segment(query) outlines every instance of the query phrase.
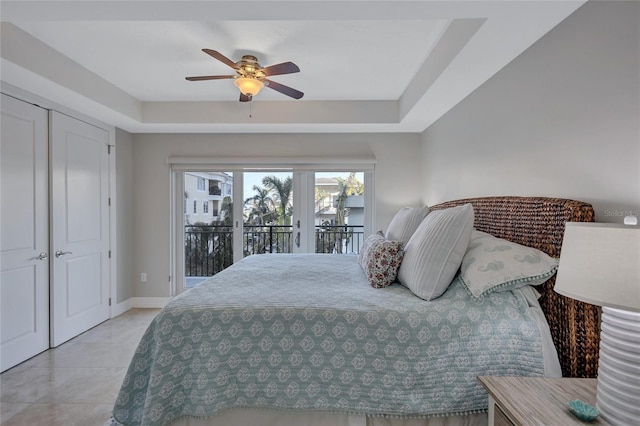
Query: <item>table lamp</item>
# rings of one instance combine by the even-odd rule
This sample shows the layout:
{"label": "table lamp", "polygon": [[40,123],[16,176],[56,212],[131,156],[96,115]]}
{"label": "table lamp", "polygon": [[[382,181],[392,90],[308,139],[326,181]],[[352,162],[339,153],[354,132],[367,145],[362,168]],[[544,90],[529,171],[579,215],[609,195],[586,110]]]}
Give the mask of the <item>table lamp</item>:
{"label": "table lamp", "polygon": [[611,424],[618,425],[638,424],[640,417],[640,228],[637,224],[637,218],[632,217],[624,219],[629,225],[601,223],[567,222],[565,230],[555,287],[557,293],[591,304],[602,306],[601,333],[596,401],[600,415]]}

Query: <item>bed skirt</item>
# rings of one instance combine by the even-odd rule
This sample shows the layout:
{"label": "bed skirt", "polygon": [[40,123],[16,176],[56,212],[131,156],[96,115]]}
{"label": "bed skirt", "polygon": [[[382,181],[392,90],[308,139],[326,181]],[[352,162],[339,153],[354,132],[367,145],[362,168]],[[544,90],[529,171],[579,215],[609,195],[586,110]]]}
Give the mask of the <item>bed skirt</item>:
{"label": "bed skirt", "polygon": [[434,417],[422,419],[405,419],[329,413],[316,413],[312,412],[294,413],[276,410],[238,409],[232,409],[210,418],[201,419],[192,417],[180,419],[170,426],[302,426],[486,426],[488,422],[486,413],[482,413],[466,415],[455,415],[443,417]]}

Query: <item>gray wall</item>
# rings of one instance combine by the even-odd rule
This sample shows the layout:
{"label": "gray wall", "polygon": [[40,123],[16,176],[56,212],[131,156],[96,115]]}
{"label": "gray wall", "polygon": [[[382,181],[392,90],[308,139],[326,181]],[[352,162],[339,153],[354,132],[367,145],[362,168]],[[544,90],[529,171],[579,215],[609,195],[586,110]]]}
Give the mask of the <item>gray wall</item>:
{"label": "gray wall", "polygon": [[[405,206],[415,206],[420,204],[422,195],[421,183],[420,134],[133,134],[133,176],[134,210],[133,214],[134,274],[134,295],[140,297],[161,297],[169,295],[169,223],[170,169],[166,159],[170,156],[241,157],[282,156],[375,156],[377,160],[375,168],[375,187],[376,229],[384,229],[399,208]],[[138,275],[142,272],[148,273],[148,283],[140,283]]]}
{"label": "gray wall", "polygon": [[597,221],[621,222],[624,212],[640,213],[640,2],[588,2],[444,116],[423,133],[423,194],[427,204],[469,196],[502,195],[531,195],[564,197],[587,201],[594,205]]}
{"label": "gray wall", "polygon": [[115,137],[116,171],[116,219],[115,223],[116,229],[116,269],[117,303],[120,303],[134,296],[133,290],[134,264],[134,256],[133,249],[134,245],[133,234],[134,225],[133,218],[133,140],[132,135],[120,129],[116,129]]}

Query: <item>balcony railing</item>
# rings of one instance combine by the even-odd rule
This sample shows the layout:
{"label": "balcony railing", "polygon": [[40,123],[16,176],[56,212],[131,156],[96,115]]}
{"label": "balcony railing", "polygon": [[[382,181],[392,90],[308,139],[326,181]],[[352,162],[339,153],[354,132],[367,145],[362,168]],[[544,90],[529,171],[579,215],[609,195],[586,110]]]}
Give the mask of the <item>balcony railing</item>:
{"label": "balcony railing", "polygon": [[[185,276],[202,277],[211,276],[231,265],[233,261],[233,231],[231,227],[222,225],[200,226],[186,225],[185,230]],[[266,253],[292,253],[294,241],[292,226],[286,226],[268,225],[264,226],[244,225],[243,236],[243,250],[244,256]],[[363,226],[339,225],[315,226],[315,253],[359,253],[363,243]]]}
{"label": "balcony railing", "polygon": [[231,265],[233,262],[233,251],[232,228],[228,226],[191,226],[187,225],[185,228],[185,276],[190,277],[202,277],[211,276]]}
{"label": "balcony railing", "polygon": [[358,254],[364,241],[364,227],[361,225],[328,225],[324,226],[315,226],[315,253],[321,253]]}

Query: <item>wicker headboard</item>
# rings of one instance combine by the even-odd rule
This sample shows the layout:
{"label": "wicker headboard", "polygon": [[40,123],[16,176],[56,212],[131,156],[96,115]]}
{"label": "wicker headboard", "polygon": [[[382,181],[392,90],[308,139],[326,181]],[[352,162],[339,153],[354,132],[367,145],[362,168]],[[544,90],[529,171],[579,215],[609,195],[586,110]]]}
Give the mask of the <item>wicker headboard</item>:
{"label": "wicker headboard", "polygon": [[[559,257],[566,222],[594,222],[594,211],[590,204],[572,200],[554,198],[505,196],[507,197],[485,197],[454,200],[431,206],[431,209],[441,209],[469,203],[473,204],[475,217],[474,228],[501,238],[539,249],[555,258]],[[555,276],[536,289],[541,293],[540,303],[545,313],[558,354],[564,377],[597,377],[600,324],[600,308],[560,295],[553,290]]]}

